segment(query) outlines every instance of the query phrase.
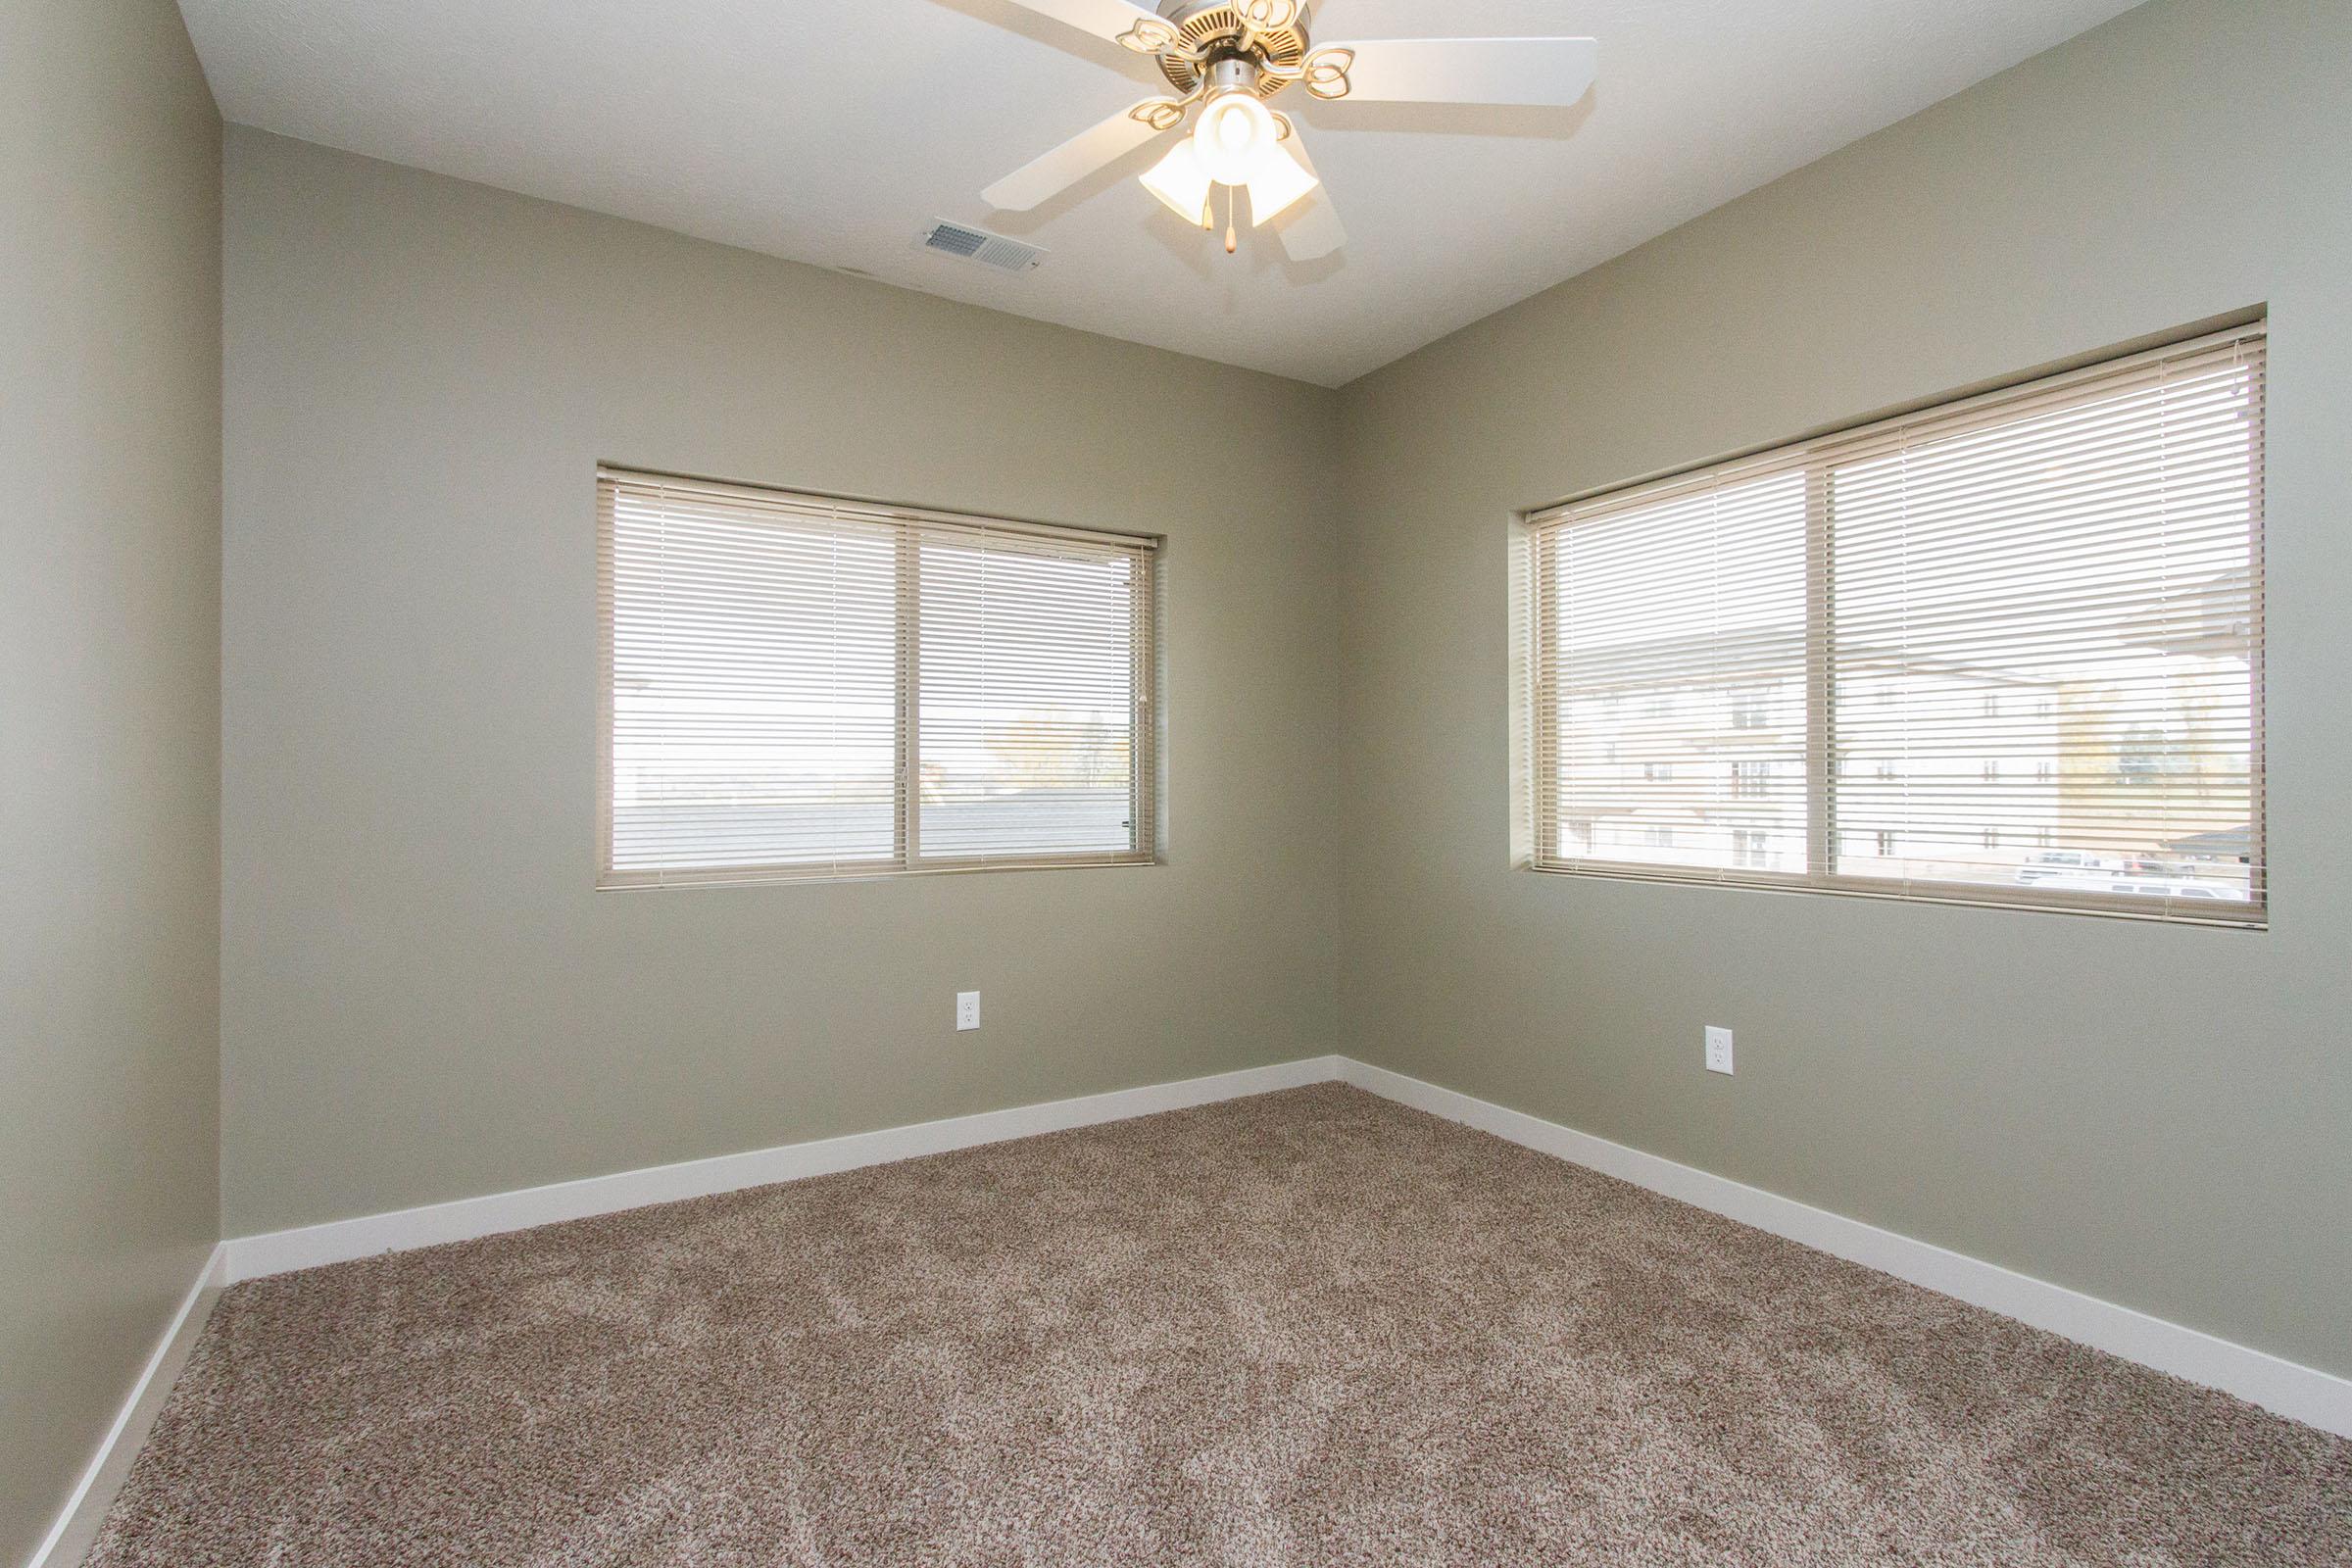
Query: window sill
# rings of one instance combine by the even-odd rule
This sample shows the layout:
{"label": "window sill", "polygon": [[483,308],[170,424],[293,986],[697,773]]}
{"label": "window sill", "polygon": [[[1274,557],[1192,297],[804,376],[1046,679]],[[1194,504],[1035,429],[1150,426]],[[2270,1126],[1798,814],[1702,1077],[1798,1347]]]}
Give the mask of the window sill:
{"label": "window sill", "polygon": [[603,872],[595,883],[598,893],[805,885],[832,885],[893,882],[999,872],[1024,873],[1147,868],[1166,863],[1155,856],[944,862],[910,868],[892,863],[801,870],[716,868],[663,872]]}
{"label": "window sill", "polygon": [[1521,859],[1514,868],[1545,876],[1783,894],[1805,895],[2126,920],[2144,923],[2243,931],[2268,931],[2270,923],[2267,902],[2200,901],[2184,908],[2183,902],[2126,896],[2105,899],[2036,894],[2023,886],[1909,883],[1859,878],[1819,879],[1785,873],[1695,870],[1612,862],[1574,865],[1542,863]]}

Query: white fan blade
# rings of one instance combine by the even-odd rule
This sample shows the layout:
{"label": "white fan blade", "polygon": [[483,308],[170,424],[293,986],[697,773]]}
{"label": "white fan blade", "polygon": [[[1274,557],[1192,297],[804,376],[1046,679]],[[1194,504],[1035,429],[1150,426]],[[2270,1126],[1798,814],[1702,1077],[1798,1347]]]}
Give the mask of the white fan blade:
{"label": "white fan blade", "polygon": [[1012,211],[1029,211],[1161,134],[1124,109],[987,188],[982,197],[995,209]]}
{"label": "white fan blade", "polygon": [[1318,186],[1293,208],[1274,220],[1285,252],[1295,262],[1317,261],[1339,250],[1346,242],[1346,232],[1334,207],[1328,185],[1320,183],[1320,176],[1305,148],[1303,138],[1294,124],[1293,135],[1283,144],[1309,175],[1318,179]]}
{"label": "white fan blade", "polygon": [[1480,38],[1476,39],[1387,39],[1317,46],[1316,55],[1335,49],[1352,50],[1354,59],[1348,71],[1349,89],[1342,101],[1454,103],[1565,107],[1576,103],[1591,87],[1597,70],[1597,46],[1592,38]]}
{"label": "white fan blade", "polygon": [[1175,28],[1153,11],[1128,0],[1011,0],[1016,5],[1063,23],[1075,28],[1114,42],[1134,33],[1140,42],[1175,35]]}

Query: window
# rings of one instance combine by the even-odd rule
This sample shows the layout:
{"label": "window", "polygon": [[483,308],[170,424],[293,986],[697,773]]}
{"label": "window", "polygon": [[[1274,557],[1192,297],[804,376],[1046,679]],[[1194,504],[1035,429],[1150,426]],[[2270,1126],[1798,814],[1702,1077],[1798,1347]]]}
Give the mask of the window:
{"label": "window", "polygon": [[601,887],[631,887],[975,869],[1138,863],[1153,858],[1153,542],[606,469],[598,477],[602,627],[605,637]]}
{"label": "window", "polygon": [[[2265,332],[2260,324],[1539,513],[1527,519],[1523,608],[1529,865],[1542,870],[1656,877],[2255,925],[2264,921],[2261,579]],[[1604,765],[1617,746],[1696,763],[1672,779]],[[1635,827],[1673,820],[1669,843]]]}

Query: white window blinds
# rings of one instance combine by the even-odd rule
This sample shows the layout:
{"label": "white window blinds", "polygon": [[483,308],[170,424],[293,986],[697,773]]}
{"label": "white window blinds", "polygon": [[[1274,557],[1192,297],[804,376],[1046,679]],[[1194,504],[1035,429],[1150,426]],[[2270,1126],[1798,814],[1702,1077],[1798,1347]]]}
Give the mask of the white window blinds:
{"label": "white window blinds", "polygon": [[1023,866],[1139,863],[1153,858],[1153,541],[870,506],[606,468],[598,477],[606,662],[601,886],[619,887]]}
{"label": "white window blinds", "polygon": [[1550,700],[1537,709],[1545,765],[1539,830],[1549,859],[1635,861],[1661,867],[1802,866],[1804,854],[1805,477],[1801,469],[1768,466],[1700,485],[1647,493],[1619,510],[1593,510],[1542,537],[1540,680]]}
{"label": "white window blinds", "polygon": [[2244,924],[2264,918],[2261,666],[2264,333],[2255,326],[1536,514],[1528,531],[1527,611],[1533,856],[1537,868],[1717,880]]}

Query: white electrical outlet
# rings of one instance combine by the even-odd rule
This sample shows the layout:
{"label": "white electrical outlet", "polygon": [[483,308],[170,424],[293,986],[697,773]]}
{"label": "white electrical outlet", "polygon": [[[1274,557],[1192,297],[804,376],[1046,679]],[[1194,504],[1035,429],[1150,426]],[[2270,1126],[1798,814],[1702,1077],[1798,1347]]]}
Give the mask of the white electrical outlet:
{"label": "white electrical outlet", "polygon": [[1729,1075],[1734,1075],[1734,1035],[1732,1029],[1708,1025],[1705,1029],[1704,1064],[1708,1071]]}
{"label": "white electrical outlet", "polygon": [[956,1007],[956,1027],[958,1032],[978,1030],[981,1026],[980,1017],[981,995],[978,991],[957,993]]}

